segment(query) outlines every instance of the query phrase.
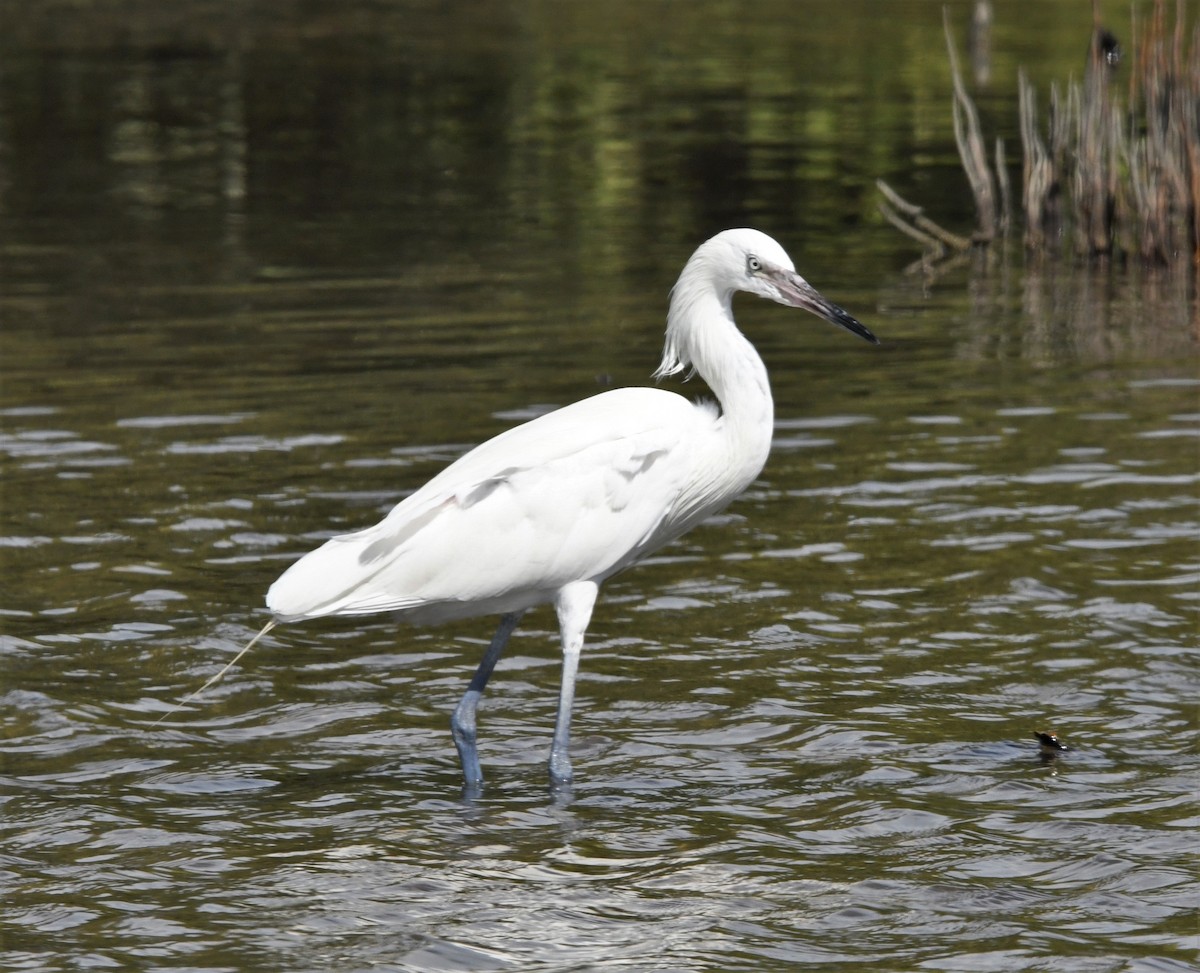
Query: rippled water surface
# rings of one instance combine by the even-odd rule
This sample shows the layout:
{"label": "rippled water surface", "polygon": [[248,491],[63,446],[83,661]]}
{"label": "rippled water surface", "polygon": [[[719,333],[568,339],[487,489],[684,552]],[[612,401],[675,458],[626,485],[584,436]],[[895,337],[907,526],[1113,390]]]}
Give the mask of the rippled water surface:
{"label": "rippled water surface", "polygon": [[[0,606],[0,966],[14,970],[681,970],[1182,971],[1196,969],[1200,387],[1194,278],[1114,268],[1026,267],[1019,256],[916,283],[902,272],[912,253],[873,213],[873,178],[907,172],[913,192],[954,183],[945,78],[937,71],[941,5],[906,1],[891,44],[873,46],[871,4],[801,6],[830,33],[799,61],[778,24],[704,3],[713,31],[679,29],[676,46],[650,44],[640,5],[613,4],[611,25],[531,5],[416,27],[410,6],[346,5],[343,19],[289,8],[279,23],[225,23],[218,4],[176,24],[136,5],[131,22],[30,21],[0,68],[10,167],[2,235]],[[278,627],[216,686],[172,712],[263,625],[263,592],[288,563],[332,534],[368,524],[470,445],[549,408],[613,386],[644,383],[657,362],[667,291],[694,245],[729,223],[756,223],[780,238],[808,278],[882,336],[877,349],[793,311],[741,298],[738,318],[769,364],[776,395],[776,443],[763,477],[725,513],[604,587],[583,657],[574,719],[574,791],[551,798],[545,773],[560,670],[553,612],[528,614],[480,707],[484,793],[465,801],[447,721],[490,635],[491,619],[423,631],[380,617]],[[1072,21],[1047,2],[1038,24],[997,24],[998,77],[1023,57],[1052,74]],[[1055,731],[1071,750],[1042,756],[1033,731]]]}

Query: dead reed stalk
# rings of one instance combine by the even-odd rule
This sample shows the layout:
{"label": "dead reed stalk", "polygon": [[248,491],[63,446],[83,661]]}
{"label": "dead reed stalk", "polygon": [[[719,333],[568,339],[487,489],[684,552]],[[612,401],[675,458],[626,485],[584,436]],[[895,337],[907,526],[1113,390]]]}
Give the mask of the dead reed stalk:
{"label": "dead reed stalk", "polygon": [[[1157,0],[1144,30],[1133,15],[1131,22],[1133,59],[1124,100],[1116,82],[1114,51],[1098,20],[1098,4],[1094,1],[1091,46],[1083,81],[1070,81],[1064,90],[1051,85],[1045,129],[1039,126],[1037,94],[1023,71],[1018,74],[1018,116],[1023,157],[1021,202],[1024,214],[1024,245],[1033,255],[1068,250],[1090,259],[1133,256],[1149,264],[1170,264],[1184,259],[1200,264],[1200,22],[1186,32],[1185,0],[1176,0],[1174,18],[1168,17],[1168,0]],[[885,186],[885,216],[930,248],[963,250],[989,244],[1007,228],[1010,200],[1003,144],[996,140],[994,170],[990,167],[977,111],[961,77],[947,16],[945,25],[953,89],[952,114],[956,144],[976,205],[977,225],[969,240],[932,226],[921,210]]]}
{"label": "dead reed stalk", "polygon": [[976,242],[988,242],[995,238],[998,219],[997,215],[995,181],[989,167],[977,110],[963,82],[959,68],[957,54],[952,39],[948,10],[943,10],[943,17],[953,85],[952,115],[956,145],[976,203],[978,225],[975,235]]}

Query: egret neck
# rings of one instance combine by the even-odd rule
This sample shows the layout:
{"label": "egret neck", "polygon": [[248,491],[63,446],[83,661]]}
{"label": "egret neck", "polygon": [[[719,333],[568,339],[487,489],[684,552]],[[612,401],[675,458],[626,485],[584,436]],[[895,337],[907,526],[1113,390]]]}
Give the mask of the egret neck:
{"label": "egret neck", "polygon": [[766,366],[749,340],[741,332],[734,321],[732,305],[735,288],[720,286],[698,254],[686,266],[671,294],[663,359],[654,376],[663,377],[689,367],[706,382],[716,398],[721,410],[720,427],[730,466],[747,470],[749,481],[761,470],[769,452],[773,429],[773,403]]}

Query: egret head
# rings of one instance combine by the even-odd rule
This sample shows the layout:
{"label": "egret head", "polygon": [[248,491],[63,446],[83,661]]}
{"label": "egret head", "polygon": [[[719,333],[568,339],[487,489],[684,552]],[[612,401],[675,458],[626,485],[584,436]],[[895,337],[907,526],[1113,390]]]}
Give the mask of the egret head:
{"label": "egret head", "polygon": [[[795,271],[791,260],[781,246],[769,236],[755,229],[742,228],[723,231],[702,244],[690,258],[672,291],[663,357],[655,376],[659,378],[678,373],[690,365],[699,370],[713,321],[732,325],[732,295],[738,291],[748,292],[787,306],[802,308],[873,343],[879,342],[868,329],[840,307],[825,299]],[[719,366],[713,359],[707,366],[710,370]]]}
{"label": "egret head", "polygon": [[713,247],[713,270],[720,268],[720,280],[730,291],[741,290],[792,307],[802,308],[873,343],[879,341],[865,326],[839,306],[827,300],[796,272],[790,258],[777,242],[762,232],[748,228],[725,230],[707,242],[701,249]]}

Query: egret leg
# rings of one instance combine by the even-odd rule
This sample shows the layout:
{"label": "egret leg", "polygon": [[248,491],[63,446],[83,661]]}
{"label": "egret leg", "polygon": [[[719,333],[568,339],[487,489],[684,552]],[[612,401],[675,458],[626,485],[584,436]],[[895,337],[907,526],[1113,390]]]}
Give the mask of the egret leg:
{"label": "egret leg", "polygon": [[569,753],[570,726],[578,664],[586,631],[598,591],[596,582],[576,582],[561,590],[555,602],[560,628],[563,656],[563,667],[558,710],[549,763],[549,773],[551,789],[565,788],[572,782],[573,776]]}
{"label": "egret leg", "polygon": [[451,729],[462,767],[465,787],[469,790],[477,789],[482,782],[483,777],[476,746],[476,709],[490,676],[523,612],[517,612],[504,615],[464,695],[451,717]]}

